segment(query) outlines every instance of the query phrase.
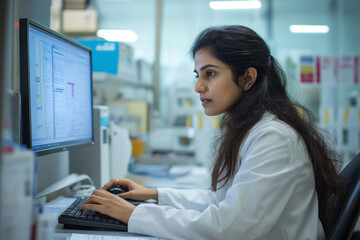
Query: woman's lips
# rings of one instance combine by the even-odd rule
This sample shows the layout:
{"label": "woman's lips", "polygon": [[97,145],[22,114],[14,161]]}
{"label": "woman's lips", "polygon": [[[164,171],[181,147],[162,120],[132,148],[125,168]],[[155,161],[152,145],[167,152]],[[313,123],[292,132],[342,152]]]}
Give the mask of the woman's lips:
{"label": "woman's lips", "polygon": [[204,98],[200,98],[201,101],[203,106],[204,106],[208,103],[211,102],[211,99]]}

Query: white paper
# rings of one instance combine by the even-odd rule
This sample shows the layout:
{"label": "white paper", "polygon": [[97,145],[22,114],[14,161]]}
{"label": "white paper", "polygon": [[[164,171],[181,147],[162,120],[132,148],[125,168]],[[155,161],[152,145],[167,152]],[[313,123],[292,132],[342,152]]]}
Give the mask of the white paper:
{"label": "white paper", "polygon": [[71,198],[59,197],[59,198],[54,200],[50,202],[45,204],[44,207],[47,208],[66,208],[72,204],[76,199],[77,198]]}

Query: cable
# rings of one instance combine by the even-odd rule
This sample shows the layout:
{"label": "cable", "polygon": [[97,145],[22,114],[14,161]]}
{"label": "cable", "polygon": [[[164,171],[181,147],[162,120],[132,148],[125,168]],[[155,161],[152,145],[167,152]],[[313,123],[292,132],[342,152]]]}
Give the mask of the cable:
{"label": "cable", "polygon": [[95,186],[87,184],[76,184],[70,188],[73,197],[86,197],[90,196],[95,189],[96,189]]}
{"label": "cable", "polygon": [[[70,187],[71,195],[74,197],[89,197],[96,188],[95,188],[93,180],[87,175],[86,174],[82,174],[78,176],[78,184],[77,182],[74,186]],[[84,180],[87,180],[91,183],[89,184],[81,184],[80,182]]]}

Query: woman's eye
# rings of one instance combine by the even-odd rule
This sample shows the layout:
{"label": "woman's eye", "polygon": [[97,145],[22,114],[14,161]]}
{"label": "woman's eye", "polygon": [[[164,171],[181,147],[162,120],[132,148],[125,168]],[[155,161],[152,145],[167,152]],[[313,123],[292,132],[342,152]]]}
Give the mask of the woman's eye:
{"label": "woman's eye", "polygon": [[197,80],[199,77],[199,75],[197,74],[194,76]]}
{"label": "woman's eye", "polygon": [[206,76],[211,77],[215,75],[215,72],[209,71],[205,73],[208,75]]}

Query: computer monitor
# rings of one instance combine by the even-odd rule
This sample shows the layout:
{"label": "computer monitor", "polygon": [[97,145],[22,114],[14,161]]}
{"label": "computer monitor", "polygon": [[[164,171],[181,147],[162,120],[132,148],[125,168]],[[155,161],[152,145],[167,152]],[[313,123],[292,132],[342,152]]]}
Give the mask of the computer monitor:
{"label": "computer monitor", "polygon": [[38,156],[66,150],[71,147],[93,143],[93,123],[92,114],[93,110],[92,93],[92,65],[91,50],[71,39],[48,28],[28,19],[20,19],[20,81],[22,130],[21,135],[22,143],[37,153]]}

